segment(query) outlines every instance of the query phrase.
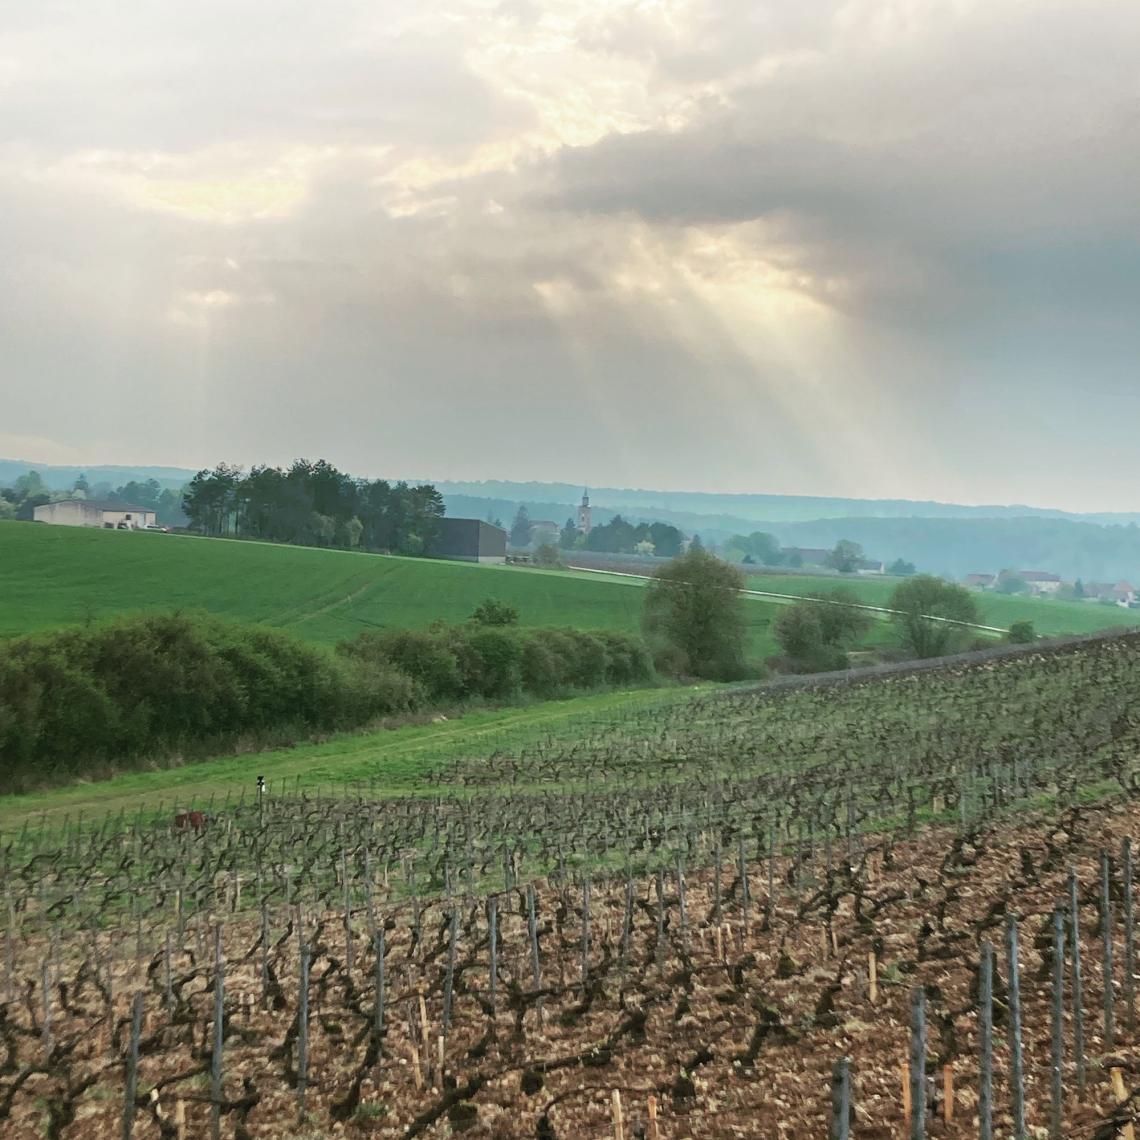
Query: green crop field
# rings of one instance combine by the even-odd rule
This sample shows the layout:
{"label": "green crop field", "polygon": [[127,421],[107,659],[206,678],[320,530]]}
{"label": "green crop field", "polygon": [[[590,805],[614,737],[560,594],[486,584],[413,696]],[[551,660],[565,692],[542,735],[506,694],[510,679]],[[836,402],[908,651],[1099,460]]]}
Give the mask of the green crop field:
{"label": "green crop field", "polygon": [[[633,580],[506,566],[487,566],[151,533],[120,532],[0,522],[0,638],[127,613],[179,609],[201,609],[225,617],[287,629],[308,640],[328,645],[378,627],[418,628],[437,620],[461,622],[489,595],[518,607],[522,624],[636,632],[640,625],[642,583]],[[770,628],[777,606],[755,600],[748,606],[751,654],[758,659],[776,652]]]}
{"label": "green crop field", "polygon": [[[1008,596],[985,592],[976,595],[981,624],[1004,628],[1019,620],[1031,620],[1038,634],[1046,636],[1089,633],[1112,628],[1140,625],[1140,611],[1092,603],[1056,600],[1045,598]],[[852,592],[865,604],[887,607],[894,588],[904,579],[856,577],[848,579],[831,576],[751,574],[748,578],[748,589],[798,595],[831,591],[840,586]]]}

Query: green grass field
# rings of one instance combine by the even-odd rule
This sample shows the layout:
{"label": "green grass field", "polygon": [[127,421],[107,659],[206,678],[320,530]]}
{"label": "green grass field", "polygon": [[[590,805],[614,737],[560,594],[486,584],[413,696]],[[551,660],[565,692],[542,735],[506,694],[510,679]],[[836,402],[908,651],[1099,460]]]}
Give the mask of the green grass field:
{"label": "green grass field", "polygon": [[[201,609],[225,617],[283,628],[316,643],[331,644],[372,628],[421,628],[436,620],[462,622],[489,595],[518,607],[522,625],[639,631],[643,583],[634,580],[507,566],[488,566],[161,534],[108,531],[0,522],[0,638],[127,613],[179,609]],[[748,607],[751,655],[759,659],[776,652],[769,628],[778,611],[777,605],[754,600]]]}
{"label": "green grass field", "polygon": [[[987,592],[976,594],[981,624],[1005,628],[1020,620],[1032,621],[1038,634],[1046,636],[1088,633],[1110,628],[1140,625],[1140,611],[1092,603],[1053,600],[1046,598],[1005,596]],[[855,577],[848,579],[824,576],[764,574],[748,576],[748,587],[754,590],[800,595],[816,592],[828,592],[841,586],[856,594],[864,604],[887,607],[894,588],[904,579]]]}

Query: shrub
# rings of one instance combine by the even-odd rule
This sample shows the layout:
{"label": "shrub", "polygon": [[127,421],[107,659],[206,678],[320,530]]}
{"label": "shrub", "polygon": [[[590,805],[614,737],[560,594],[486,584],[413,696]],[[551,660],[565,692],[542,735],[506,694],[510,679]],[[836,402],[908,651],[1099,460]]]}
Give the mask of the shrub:
{"label": "shrub", "polygon": [[487,598],[476,608],[472,615],[472,620],[478,624],[497,626],[514,625],[518,623],[519,615],[517,608],[493,598]]}
{"label": "shrub", "polygon": [[788,659],[793,671],[802,673],[821,672],[846,669],[849,663],[848,652],[871,626],[871,620],[867,612],[858,607],[858,598],[847,590],[840,588],[828,594],[812,595],[784,610],[775,621],[774,633]]}
{"label": "shrub", "polygon": [[686,671],[703,678],[715,680],[736,680],[747,674],[744,657],[746,622],[743,597],[744,577],[739,570],[701,549],[694,539],[689,551],[658,570],[648,585],[643,610],[643,621],[646,632],[657,650],[669,646],[680,652],[666,656],[686,660]]}
{"label": "shrub", "polygon": [[454,649],[444,630],[425,631],[393,630],[366,633],[340,647],[345,656],[373,666],[387,665],[396,669],[418,685],[425,700],[432,703],[460,700],[468,694],[468,683]]}
{"label": "shrub", "polygon": [[551,568],[563,566],[563,562],[561,554],[557,546],[547,543],[539,545],[534,552],[533,559],[535,565]]}
{"label": "shrub", "polygon": [[351,728],[379,716],[406,711],[418,700],[413,681],[388,667],[366,670],[278,631],[234,625],[214,618],[175,614],[125,619],[109,624],[14,640],[0,645],[0,791],[13,792],[99,768],[126,767],[181,751],[223,746],[249,735],[267,732]]}
{"label": "shrub", "polygon": [[415,679],[427,700],[475,698],[507,700],[521,693],[549,697],[568,690],[597,688],[651,681],[655,671],[646,648],[623,634],[562,629],[523,629],[471,624],[451,627],[438,625],[421,632],[394,631],[364,634],[338,647],[341,655],[372,667],[386,664]]}
{"label": "shrub", "polygon": [[521,646],[517,638],[500,628],[488,627],[473,631],[468,638],[469,645],[479,659],[480,665],[477,692],[486,699],[507,699],[516,695],[521,687]]}

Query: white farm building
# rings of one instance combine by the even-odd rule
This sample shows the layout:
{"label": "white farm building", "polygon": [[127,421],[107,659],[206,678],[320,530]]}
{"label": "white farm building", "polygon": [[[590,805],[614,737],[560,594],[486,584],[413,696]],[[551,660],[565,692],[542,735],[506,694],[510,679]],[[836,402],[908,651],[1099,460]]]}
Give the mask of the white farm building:
{"label": "white farm building", "polygon": [[95,527],[109,529],[142,529],[151,525],[157,525],[157,516],[155,511],[118,502],[84,499],[70,499],[36,506],[34,510],[34,521],[60,525]]}

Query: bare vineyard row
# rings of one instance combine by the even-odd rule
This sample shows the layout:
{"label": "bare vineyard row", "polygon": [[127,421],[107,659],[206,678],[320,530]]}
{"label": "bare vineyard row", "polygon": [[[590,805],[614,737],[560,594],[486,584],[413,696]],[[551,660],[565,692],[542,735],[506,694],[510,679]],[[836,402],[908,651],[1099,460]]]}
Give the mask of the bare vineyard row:
{"label": "bare vineyard row", "polygon": [[[145,816],[30,824],[0,838],[4,928],[0,1018],[0,1128],[67,1138],[98,1124],[127,1136],[301,1136],[312,1126],[403,1136],[466,1130],[489,1136],[661,1135],[882,1136],[1092,1135],[1131,1114],[1126,1050],[1135,1044],[1132,840],[1135,812],[1082,809],[1085,796],[1134,796],[1139,725],[1130,712],[1137,653],[1135,636],[872,684],[711,698],[587,728],[575,742],[549,740],[515,754],[455,762],[427,773],[412,796],[379,801],[366,782],[336,796],[298,795],[281,786]],[[219,813],[202,833],[171,827],[174,813],[193,806]]]}

